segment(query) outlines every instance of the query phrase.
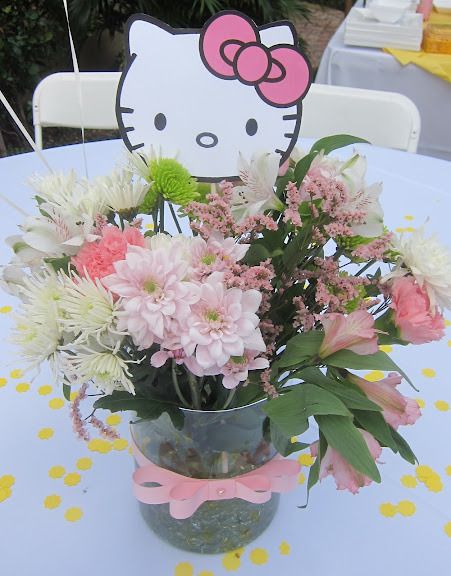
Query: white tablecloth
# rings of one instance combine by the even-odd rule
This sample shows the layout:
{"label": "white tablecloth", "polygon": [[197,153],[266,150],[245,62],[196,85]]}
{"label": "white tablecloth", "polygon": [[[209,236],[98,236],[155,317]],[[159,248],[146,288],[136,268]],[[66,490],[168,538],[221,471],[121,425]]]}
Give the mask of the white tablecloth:
{"label": "white tablecloth", "polygon": [[391,55],[376,48],[363,48],[344,45],[344,32],[345,22],[343,22],[329,42],[322,57],[315,81],[318,83],[399,92],[409,97],[417,106],[420,112],[422,124],[418,152],[424,154],[451,160],[451,84],[413,64],[403,66]]}
{"label": "white tablecloth", "polygon": [[[448,574],[451,555],[451,453],[449,447],[451,427],[451,386],[450,375],[451,333],[440,343],[394,350],[393,357],[405,368],[420,390],[417,394],[404,384],[403,392],[419,398],[424,414],[415,427],[402,429],[422,463],[436,472],[435,493],[416,478],[416,468],[386,452],[381,458],[382,484],[363,489],[357,496],[337,491],[330,477],[313,490],[307,510],[296,507],[305,503],[305,467],[297,491],[282,497],[280,509],[271,527],[257,540],[236,554],[203,556],[175,550],[150,532],[142,519],[131,491],[132,459],[128,451],[126,416],[118,426],[124,440],[112,444],[95,442],[88,446],[72,435],[67,402],[46,368],[33,380],[21,371],[21,361],[6,341],[16,301],[2,293],[0,307],[2,345],[0,349],[0,572],[1,576],[78,576],[84,573],[113,576],[132,574],[159,576],[222,576],[233,574],[268,576],[278,574],[289,576],[356,576]],[[389,227],[406,229],[422,225],[430,216],[429,228],[451,247],[450,222],[451,194],[451,164],[440,160],[361,145],[369,160],[369,181],[385,180],[383,203]],[[0,192],[9,196],[26,211],[32,208],[24,180],[34,171],[45,172],[35,155],[29,154],[0,160]],[[113,141],[87,145],[90,176],[108,172],[120,154],[120,143]],[[80,145],[45,151],[53,168],[83,170]],[[14,233],[22,217],[9,206],[1,204],[1,238]],[[9,260],[9,250],[0,242],[0,262]],[[309,464],[306,454],[300,459]]]}

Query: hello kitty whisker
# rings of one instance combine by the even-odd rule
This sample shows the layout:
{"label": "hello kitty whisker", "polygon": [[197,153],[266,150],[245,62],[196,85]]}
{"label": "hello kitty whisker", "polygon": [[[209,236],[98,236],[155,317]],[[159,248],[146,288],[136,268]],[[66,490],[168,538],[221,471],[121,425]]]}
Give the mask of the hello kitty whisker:
{"label": "hello kitty whisker", "polygon": [[130,132],[135,130],[135,127],[125,127],[122,129],[126,132]]}
{"label": "hello kitty whisker", "polygon": [[296,120],[300,117],[299,116],[298,114],[288,114],[290,115],[285,115],[282,117],[284,121],[285,120]]}
{"label": "hello kitty whisker", "polygon": [[141,143],[136,145],[131,146],[131,150],[133,151],[143,147],[146,145],[143,143]]}
{"label": "hello kitty whisker", "polygon": [[119,109],[121,113],[134,113],[134,109],[132,108],[124,107],[120,106]]}
{"label": "hello kitty whisker", "polygon": [[294,133],[286,133],[285,132],[284,137],[291,139],[294,135]]}

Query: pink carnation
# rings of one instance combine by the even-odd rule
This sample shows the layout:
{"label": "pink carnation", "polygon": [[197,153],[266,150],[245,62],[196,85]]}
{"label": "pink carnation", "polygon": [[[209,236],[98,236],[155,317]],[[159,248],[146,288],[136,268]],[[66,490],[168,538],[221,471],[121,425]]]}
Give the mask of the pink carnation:
{"label": "pink carnation", "polygon": [[76,256],[72,258],[72,262],[75,266],[79,275],[83,277],[87,275],[93,279],[102,278],[114,272],[113,263],[119,260],[124,260],[125,258],[128,246],[132,245],[144,247],[144,236],[135,228],[131,227],[121,231],[117,226],[110,226],[102,228],[102,237],[99,241],[85,243]]}
{"label": "pink carnation", "polygon": [[[359,472],[352,466],[347,461],[338,451],[328,446],[325,454],[321,460],[319,476],[320,480],[331,474],[335,479],[336,485],[338,490],[348,490],[354,494],[358,493],[359,488],[369,485],[372,481],[370,478]],[[381,456],[382,449],[378,442],[371,434],[364,430],[359,429],[366,443],[372,457],[376,460]],[[310,448],[312,455],[316,457],[318,453],[318,444],[316,441]]]}
{"label": "pink carnation", "polygon": [[445,322],[443,317],[436,308],[431,309],[429,297],[426,291],[419,286],[413,277],[409,276],[406,277],[396,278],[393,282],[391,289],[392,302],[391,307],[394,311],[393,318],[395,324],[399,330],[400,336],[403,340],[415,344],[421,344],[440,339],[444,336]]}

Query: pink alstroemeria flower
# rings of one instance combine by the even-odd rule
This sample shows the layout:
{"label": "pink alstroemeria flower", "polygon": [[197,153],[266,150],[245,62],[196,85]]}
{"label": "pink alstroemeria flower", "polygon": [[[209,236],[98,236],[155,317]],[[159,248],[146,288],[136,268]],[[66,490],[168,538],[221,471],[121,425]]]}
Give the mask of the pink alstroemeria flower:
{"label": "pink alstroemeria flower", "polygon": [[[321,460],[319,478],[321,480],[331,474],[335,479],[337,490],[348,490],[354,494],[358,493],[359,489],[369,485],[372,481],[370,478],[359,472],[348,463],[339,452],[328,446],[325,454]],[[381,456],[382,448],[374,437],[366,431],[359,429],[366,443],[372,457],[376,460]],[[312,456],[317,457],[318,451],[318,442],[316,442],[310,446]]]}
{"label": "pink alstroemeria flower", "polygon": [[378,340],[376,334],[377,330],[374,327],[374,318],[369,312],[362,310],[358,310],[346,316],[338,313],[330,313],[318,316],[318,318],[323,325],[325,335],[319,351],[319,357],[324,358],[342,349],[347,349],[361,355],[375,354],[378,350]]}
{"label": "pink alstroemeria flower", "polygon": [[415,423],[421,415],[421,412],[418,403],[413,399],[404,396],[395,389],[401,382],[402,378],[396,373],[390,373],[387,377],[378,381],[370,382],[353,374],[348,374],[348,379],[362,390],[369,399],[381,407],[383,410],[382,414],[388,424],[396,429],[401,425],[410,425]]}

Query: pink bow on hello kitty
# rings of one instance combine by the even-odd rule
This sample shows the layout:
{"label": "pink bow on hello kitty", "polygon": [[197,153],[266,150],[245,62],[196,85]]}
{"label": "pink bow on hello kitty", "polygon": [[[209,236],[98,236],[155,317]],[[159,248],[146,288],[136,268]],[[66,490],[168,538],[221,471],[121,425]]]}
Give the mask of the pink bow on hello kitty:
{"label": "pink bow on hello kitty", "polygon": [[214,75],[226,79],[237,79],[244,84],[254,86],[260,97],[269,104],[278,107],[288,107],[297,103],[305,95],[310,83],[310,72],[308,63],[302,54],[293,46],[282,44],[268,47],[261,43],[259,31],[252,22],[237,14],[228,13],[212,19],[203,29],[200,40],[200,51],[203,62]]}

